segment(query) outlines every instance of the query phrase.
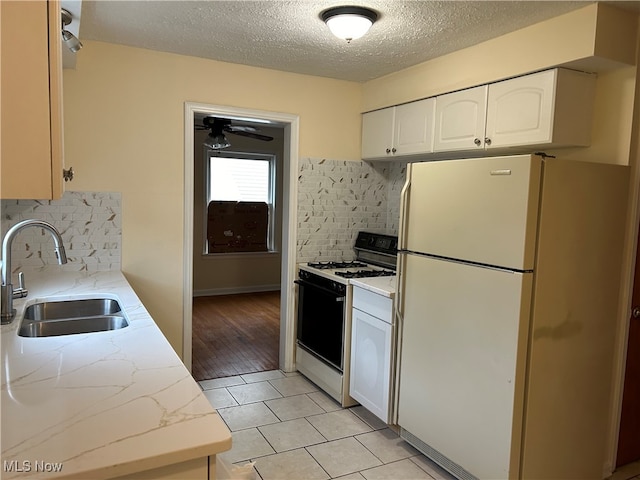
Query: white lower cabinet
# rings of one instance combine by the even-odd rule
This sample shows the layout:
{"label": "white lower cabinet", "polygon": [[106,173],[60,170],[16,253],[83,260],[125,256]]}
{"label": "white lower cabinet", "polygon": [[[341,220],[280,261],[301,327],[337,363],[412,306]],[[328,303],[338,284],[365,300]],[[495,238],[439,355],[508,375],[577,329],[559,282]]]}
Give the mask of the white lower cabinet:
{"label": "white lower cabinet", "polygon": [[[350,395],[368,410],[386,423],[390,423],[390,404],[393,330],[392,325],[392,303],[391,299],[354,286],[353,290],[354,298],[354,307],[352,311]],[[370,310],[370,314],[363,310]]]}

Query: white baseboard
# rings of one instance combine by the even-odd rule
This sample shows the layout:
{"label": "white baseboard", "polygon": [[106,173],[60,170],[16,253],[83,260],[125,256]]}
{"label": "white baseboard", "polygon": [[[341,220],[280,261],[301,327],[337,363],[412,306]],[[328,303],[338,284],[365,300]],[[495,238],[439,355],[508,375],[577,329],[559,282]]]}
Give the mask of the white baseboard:
{"label": "white baseboard", "polygon": [[246,293],[254,293],[272,291],[277,291],[281,289],[281,284],[276,284],[274,285],[264,285],[240,287],[234,287],[199,290],[193,290],[193,296],[196,297],[209,296],[226,295]]}

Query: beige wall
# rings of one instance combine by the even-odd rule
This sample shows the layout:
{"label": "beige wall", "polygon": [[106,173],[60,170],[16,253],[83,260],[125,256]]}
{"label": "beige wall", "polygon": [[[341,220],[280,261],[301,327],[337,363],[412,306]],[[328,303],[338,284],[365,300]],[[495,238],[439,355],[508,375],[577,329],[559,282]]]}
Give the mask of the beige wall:
{"label": "beige wall", "polygon": [[299,156],[359,159],[361,86],[356,83],[293,74],[109,44],[86,41],[78,55],[76,70],[64,70],[65,161],[76,173],[72,188],[81,191],[122,191],[123,213],[122,265],[123,271],[178,354],[182,354],[184,164],[184,102],[188,101],[295,114],[300,116]]}
{"label": "beige wall", "polygon": [[500,80],[560,65],[570,65],[583,68],[588,71],[616,68],[635,64],[635,32],[637,28],[637,20],[633,14],[600,4],[592,4],[586,7],[476,45],[388,75],[365,83],[363,87],[363,112]]}
{"label": "beige wall", "polygon": [[549,153],[571,159],[624,165],[628,165],[633,161],[630,150],[634,112],[635,87],[637,71],[637,67],[624,67],[619,69],[599,73],[596,85],[596,95],[594,99],[594,107],[591,140],[590,148],[561,149],[550,151]]}
{"label": "beige wall", "polygon": [[[300,157],[355,160],[360,158],[360,112],[488,82],[560,64],[614,66],[618,69],[600,75],[596,103],[597,115],[593,148],[566,153],[593,156],[607,155],[611,163],[628,164],[631,129],[632,109],[637,74],[635,67],[625,66],[627,50],[614,33],[637,29],[637,18],[610,10],[598,16],[599,5],[591,5],[577,11],[364,84],[318,78],[89,41],[79,53],[76,70],[64,70],[65,162],[77,172],[72,189],[88,191],[120,191],[123,196],[123,270],[177,352],[182,352],[183,218],[183,144],[183,104],[187,101],[296,114],[300,116]],[[616,52],[617,58],[599,58]]]}

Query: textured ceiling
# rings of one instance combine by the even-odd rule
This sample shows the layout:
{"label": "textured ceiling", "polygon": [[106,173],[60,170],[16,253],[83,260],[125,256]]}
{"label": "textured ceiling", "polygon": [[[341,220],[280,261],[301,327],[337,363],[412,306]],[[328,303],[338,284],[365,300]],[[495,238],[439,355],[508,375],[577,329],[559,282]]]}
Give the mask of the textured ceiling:
{"label": "textured ceiling", "polygon": [[[297,1],[263,0],[135,1],[85,1],[81,5],[80,40],[94,40],[286,71],[363,82],[481,42],[587,5],[589,1],[483,1],[377,0],[340,2],[335,0]],[[380,16],[367,35],[349,44],[334,37],[318,16],[326,8],[339,5],[365,5],[377,11]],[[617,2],[637,7],[640,2]]]}

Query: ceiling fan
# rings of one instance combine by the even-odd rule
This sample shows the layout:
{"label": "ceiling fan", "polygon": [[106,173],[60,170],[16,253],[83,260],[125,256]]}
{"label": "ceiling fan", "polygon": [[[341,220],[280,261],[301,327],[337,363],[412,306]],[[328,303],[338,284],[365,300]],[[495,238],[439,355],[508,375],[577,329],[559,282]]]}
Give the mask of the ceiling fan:
{"label": "ceiling fan", "polygon": [[234,125],[231,119],[220,118],[209,116],[202,118],[202,125],[195,125],[195,129],[200,130],[210,130],[204,145],[214,149],[221,149],[231,146],[224,133],[228,133],[264,141],[272,141],[273,137],[257,133],[260,130],[255,127],[247,125]]}

